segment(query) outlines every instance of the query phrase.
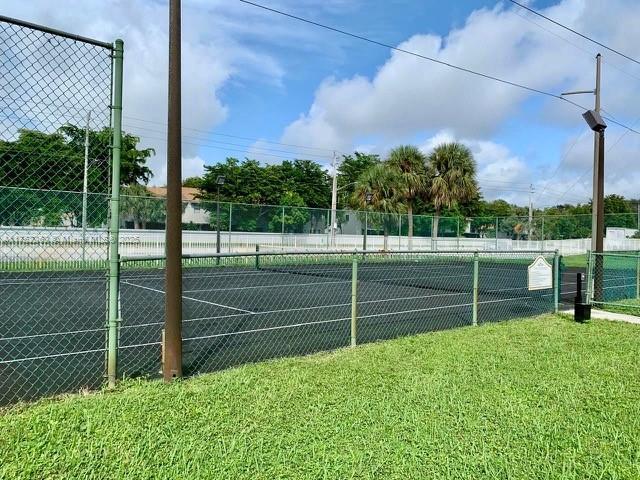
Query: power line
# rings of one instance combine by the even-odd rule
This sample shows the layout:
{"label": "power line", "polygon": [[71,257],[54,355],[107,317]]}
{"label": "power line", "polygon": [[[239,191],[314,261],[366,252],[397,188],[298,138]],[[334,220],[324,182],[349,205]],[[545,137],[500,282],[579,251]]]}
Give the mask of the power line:
{"label": "power line", "polygon": [[[220,136],[250,141],[258,141],[270,144],[285,146],[296,148],[307,149],[331,152],[338,151],[336,152],[343,153],[338,149],[332,148],[314,147],[271,141],[257,138],[247,137],[199,129],[187,127],[183,126],[183,129],[204,133],[209,135]],[[128,116],[122,116],[125,118],[131,120],[143,122],[160,125],[166,127],[168,123]]]}
{"label": "power line", "polygon": [[[183,144],[225,151],[230,152],[235,152],[247,154],[250,153],[250,149],[237,149],[202,143],[183,141]],[[288,160],[295,159],[306,159],[303,155],[298,156],[294,155],[286,156],[268,153],[256,152],[255,151],[255,155],[265,156],[277,158]],[[166,141],[166,138],[157,137],[149,136],[145,135],[145,138],[157,140]]]}
{"label": "power line", "polygon": [[[577,49],[591,56],[595,53],[571,41],[565,37],[545,27],[539,23],[530,18],[524,14],[521,15],[514,10],[514,13],[521,18],[563,41]],[[604,59],[602,61],[611,67],[630,77],[640,81],[640,77],[621,68],[615,64],[609,62]]]}
{"label": "power line", "polygon": [[[218,145],[226,145],[234,147],[243,147],[247,149],[247,151],[264,152],[271,152],[289,154],[293,156],[299,155],[301,156],[325,159],[329,158],[329,155],[323,155],[312,153],[299,152],[261,147],[253,145],[246,145],[209,139],[196,136],[183,135],[183,138],[209,142]],[[167,134],[163,131],[134,125],[125,125],[125,128],[130,129],[137,129],[162,134]],[[149,137],[145,134],[143,135],[147,138],[153,138]]]}
{"label": "power line", "polygon": [[[273,8],[247,0],[237,0],[240,2],[286,17],[321,28],[338,33],[395,51],[410,55],[460,71],[531,92],[557,99],[572,105],[582,110],[589,110],[586,107],[560,95],[544,91],[515,82],[507,80],[488,74],[480,72],[408,50],[360,35],[311,20]],[[623,124],[606,117],[602,117],[620,126],[628,129],[640,135],[640,133]]]}
{"label": "power line", "polygon": [[[590,131],[584,130],[580,135],[576,137],[572,144],[570,146],[564,153],[561,158],[556,168],[551,175],[547,175],[547,179],[552,178],[559,172],[561,167],[565,161],[568,157],[570,153],[578,142],[580,140]],[[542,190],[542,191],[537,194],[538,199],[548,189],[548,185],[545,185]]]}
{"label": "power line", "polygon": [[[563,194],[558,197],[558,201],[564,198],[568,192],[572,189],[583,179],[585,175],[592,171],[592,168],[588,168],[579,176],[577,178],[569,187]],[[626,130],[607,148],[606,153],[608,154],[622,139],[625,136],[632,130]],[[640,116],[632,124],[634,127],[640,120]]]}
{"label": "power line", "polygon": [[550,22],[579,36],[612,52],[625,58],[635,63],[640,65],[640,61],[637,60],[629,56],[602,43],[595,40],[590,37],[575,30],[551,18],[546,16],[527,6],[522,4],[515,0],[508,0],[512,3],[536,15],[545,19]]}

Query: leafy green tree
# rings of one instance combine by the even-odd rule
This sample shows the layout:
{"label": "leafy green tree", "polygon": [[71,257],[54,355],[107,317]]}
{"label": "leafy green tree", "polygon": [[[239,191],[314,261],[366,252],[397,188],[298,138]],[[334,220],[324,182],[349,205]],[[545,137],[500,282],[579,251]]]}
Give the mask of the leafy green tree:
{"label": "leafy green tree", "polygon": [[[20,130],[16,139],[9,141],[0,141],[0,183],[2,191],[0,198],[0,224],[16,224],[25,225],[46,223],[51,226],[66,224],[77,226],[82,214],[82,197],[84,170],[85,129],[71,125],[66,125],[51,133],[25,129]],[[88,220],[90,225],[101,225],[106,222],[110,168],[111,128],[105,128],[98,131],[89,131],[88,205]],[[145,163],[153,153],[152,149],[137,149],[138,137],[124,133],[121,175],[122,184],[148,182],[152,172]],[[18,195],[16,190],[10,191],[6,186],[32,190],[30,194],[25,191]]]}
{"label": "leafy green tree", "polygon": [[417,199],[426,195],[428,185],[426,173],[426,157],[417,147],[409,145],[405,145],[394,148],[390,153],[384,165],[394,171],[394,175],[397,183],[395,189],[398,201],[403,203],[407,211],[409,249],[412,249],[413,229],[413,219],[414,205]]}
{"label": "leafy green tree", "polygon": [[433,225],[433,235],[438,236],[438,221],[443,208],[451,208],[478,196],[478,187],[476,179],[476,165],[471,151],[461,143],[454,142],[439,145],[428,155],[427,174],[430,179],[428,190],[429,198],[433,205],[435,210]]}
{"label": "leafy green tree", "polygon": [[634,209],[631,203],[622,196],[613,194],[604,197],[605,227],[636,228],[637,224],[637,213]]}
{"label": "leafy green tree", "polygon": [[338,199],[338,208],[343,209],[348,206],[349,200],[355,190],[358,178],[362,175],[362,173],[374,165],[380,162],[379,155],[356,152],[352,155],[344,155],[337,169],[338,174],[337,181],[337,187],[339,192]]}
{"label": "leafy green tree", "polygon": [[221,200],[246,205],[233,205],[233,228],[242,231],[274,231],[274,225],[271,221],[273,216],[278,214],[277,207],[269,207],[268,205],[280,205],[287,194],[293,194],[302,199],[304,205],[314,208],[326,208],[330,205],[331,188],[328,174],[319,164],[306,160],[285,161],[281,164],[261,166],[258,161],[247,159],[241,162],[234,158],[227,158],[225,162],[205,167],[205,173],[200,182],[201,197],[209,202],[215,201],[217,197],[217,177],[221,175],[225,176],[225,182],[220,191]]}
{"label": "leafy green tree", "polygon": [[285,192],[280,202],[282,206],[277,209],[277,213],[273,216],[270,222],[270,231],[276,232],[281,231],[283,226],[286,233],[301,233],[304,225],[309,220],[310,216],[309,210],[305,208],[305,204],[303,198],[295,192]]}
{"label": "leafy green tree", "polygon": [[526,221],[519,217],[513,216],[499,220],[499,229],[503,232],[510,238],[517,240],[521,240],[522,235],[526,230]]}
{"label": "leafy green tree", "polygon": [[[305,205],[312,208],[329,208],[331,203],[331,179],[327,172],[318,164],[312,161],[306,160],[295,160],[293,163],[293,191],[299,195],[304,201]],[[283,168],[286,163],[287,162],[283,162]]]}
{"label": "leafy green tree", "polygon": [[[154,148],[139,149],[138,145],[141,140],[138,136],[123,132],[122,139],[120,174],[122,186],[137,183],[147,184],[153,175],[146,163],[155,153]],[[109,156],[112,143],[112,128],[104,128],[98,131],[89,130],[89,159],[93,162],[89,171],[96,170],[98,176],[97,181],[104,183],[104,178],[109,178],[110,174]],[[64,137],[66,143],[80,158],[83,166],[84,156],[85,128],[69,124],[62,126],[59,130]],[[104,185],[99,184],[92,188],[88,191],[100,191],[104,189]],[[80,182],[80,188],[71,190],[82,190]],[[82,179],[82,169],[80,173]]]}
{"label": "leafy green tree", "polygon": [[195,176],[194,176],[186,178],[182,183],[183,188],[184,187],[197,188],[201,188],[202,182],[203,181],[201,177]]}

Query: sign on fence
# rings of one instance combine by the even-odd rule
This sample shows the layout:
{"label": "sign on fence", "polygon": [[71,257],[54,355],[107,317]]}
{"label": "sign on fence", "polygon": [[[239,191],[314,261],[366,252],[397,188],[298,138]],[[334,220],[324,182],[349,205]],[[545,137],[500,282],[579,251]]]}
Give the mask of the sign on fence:
{"label": "sign on fence", "polygon": [[553,280],[552,267],[543,256],[538,256],[528,267],[528,290],[534,290],[551,289],[553,286]]}

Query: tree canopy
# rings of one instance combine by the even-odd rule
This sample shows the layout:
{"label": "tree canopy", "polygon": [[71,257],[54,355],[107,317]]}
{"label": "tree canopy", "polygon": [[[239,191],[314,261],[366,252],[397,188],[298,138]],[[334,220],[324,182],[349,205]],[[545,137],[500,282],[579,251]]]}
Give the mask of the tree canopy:
{"label": "tree canopy", "polygon": [[[20,130],[15,140],[0,140],[0,224],[11,225],[38,224],[56,226],[64,222],[71,225],[77,225],[81,217],[85,154],[85,128],[67,124],[50,133],[26,129]],[[106,221],[108,208],[107,203],[111,173],[111,128],[89,131],[87,182],[88,221],[90,225],[101,225]],[[123,131],[121,163],[121,184],[126,185],[148,182],[153,174],[145,162],[155,153],[153,149],[138,149],[139,138]]]}

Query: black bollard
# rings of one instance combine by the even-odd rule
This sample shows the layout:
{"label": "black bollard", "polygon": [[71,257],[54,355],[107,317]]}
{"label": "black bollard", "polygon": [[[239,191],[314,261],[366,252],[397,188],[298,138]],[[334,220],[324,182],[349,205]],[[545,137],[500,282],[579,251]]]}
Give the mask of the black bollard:
{"label": "black bollard", "polygon": [[591,318],[591,305],[583,301],[582,294],[582,274],[577,272],[577,278],[576,285],[577,289],[576,294],[574,301],[574,318],[576,322],[583,323]]}

